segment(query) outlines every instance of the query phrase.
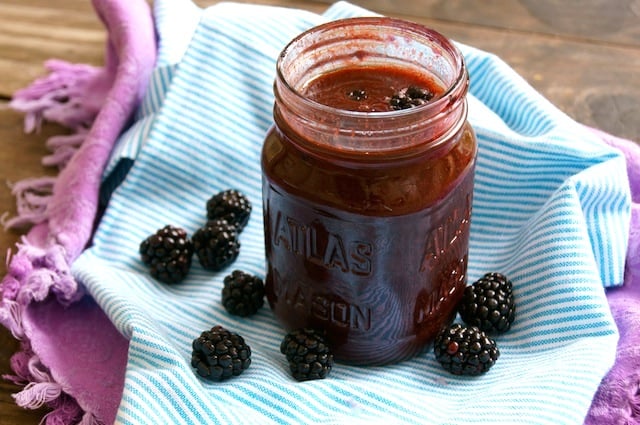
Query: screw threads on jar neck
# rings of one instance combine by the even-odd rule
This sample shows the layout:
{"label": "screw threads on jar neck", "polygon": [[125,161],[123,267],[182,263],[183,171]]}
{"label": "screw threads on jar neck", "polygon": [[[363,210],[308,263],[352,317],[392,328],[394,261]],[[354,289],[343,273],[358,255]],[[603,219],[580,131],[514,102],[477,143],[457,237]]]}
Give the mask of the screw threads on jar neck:
{"label": "screw threads on jar neck", "polygon": [[[274,115],[276,128],[305,150],[335,156],[365,158],[373,160],[414,155],[418,152],[444,152],[465,123],[467,114],[466,97],[468,89],[468,74],[461,54],[457,48],[441,34],[417,24],[392,18],[349,18],[318,26],[300,35],[287,45],[278,59],[276,80],[274,85],[275,99]],[[378,112],[365,112],[342,109],[320,103],[310,98],[305,91],[310,82],[324,75],[343,69],[360,67],[398,68],[423,75],[441,86],[441,93],[423,105],[407,109]]]}

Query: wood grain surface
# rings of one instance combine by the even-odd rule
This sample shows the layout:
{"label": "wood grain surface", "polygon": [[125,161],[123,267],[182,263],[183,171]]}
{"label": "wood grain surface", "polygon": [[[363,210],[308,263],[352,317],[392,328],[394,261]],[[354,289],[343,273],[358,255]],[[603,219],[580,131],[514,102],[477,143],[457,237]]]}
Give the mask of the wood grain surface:
{"label": "wood grain surface", "polygon": [[[495,53],[508,63],[534,87],[565,113],[582,123],[600,128],[618,136],[640,141],[640,4],[640,0],[487,0],[481,2],[470,0],[353,0],[353,2],[381,13],[422,22],[455,40]],[[22,115],[8,109],[7,104],[13,93],[44,73],[43,62],[50,57],[97,65],[102,63],[106,35],[88,0],[1,0],[0,5],[0,142],[0,213],[16,214],[15,203],[8,184],[24,178],[55,174],[56,170],[47,169],[40,164],[40,158],[47,153],[44,142],[50,135],[64,133],[64,128],[46,124],[38,134],[23,134]],[[0,380],[0,425],[37,424],[46,412],[46,408],[30,411],[17,407],[11,395],[21,388],[5,380]],[[0,374],[11,374],[9,359],[19,344],[6,329],[0,327]],[[332,1],[272,0],[243,1],[321,11]],[[6,251],[20,239],[21,231],[0,231],[0,277],[6,273]],[[206,6],[217,2],[198,0],[199,5]]]}

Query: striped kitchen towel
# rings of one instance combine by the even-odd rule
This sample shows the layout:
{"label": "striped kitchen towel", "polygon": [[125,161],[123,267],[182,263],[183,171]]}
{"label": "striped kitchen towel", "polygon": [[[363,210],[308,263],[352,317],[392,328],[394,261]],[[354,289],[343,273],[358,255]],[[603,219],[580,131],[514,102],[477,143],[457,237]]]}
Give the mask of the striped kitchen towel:
{"label": "striped kitchen towel", "polygon": [[[290,377],[286,360],[278,350],[284,332],[266,305],[251,318],[231,317],[219,303],[223,277],[231,270],[215,273],[204,271],[195,260],[187,280],[179,285],[167,286],[152,279],[137,255],[140,241],[167,223],[183,227],[191,234],[203,224],[207,198],[223,189],[236,188],[248,195],[255,209],[241,237],[242,250],[233,267],[263,276],[265,268],[262,225],[260,151],[263,138],[271,123],[275,61],[283,46],[299,32],[328,20],[372,13],[344,2],[336,3],[321,15],[286,8],[228,3],[200,9],[187,0],[156,0],[154,5],[159,40],[158,65],[145,100],[132,127],[122,136],[106,173],[114,173],[120,160],[134,164],[112,194],[91,246],[75,261],[72,271],[130,342],[124,389],[116,421],[125,424],[335,424],[350,423],[507,424],[582,424],[598,385],[614,361],[618,335],[605,298],[605,288],[622,284],[631,204],[624,156],[555,108],[496,56],[461,44],[471,77],[470,120],[478,135],[479,151],[470,240],[469,277],[471,281],[488,271],[502,271],[513,280],[518,316],[510,332],[497,338],[502,356],[488,374],[474,378],[452,376],[443,371],[429,350],[410,361],[383,367],[358,367],[336,364],[328,379],[298,383]],[[243,335],[252,350],[252,366],[240,376],[218,384],[199,379],[190,365],[192,339],[216,324]]]}

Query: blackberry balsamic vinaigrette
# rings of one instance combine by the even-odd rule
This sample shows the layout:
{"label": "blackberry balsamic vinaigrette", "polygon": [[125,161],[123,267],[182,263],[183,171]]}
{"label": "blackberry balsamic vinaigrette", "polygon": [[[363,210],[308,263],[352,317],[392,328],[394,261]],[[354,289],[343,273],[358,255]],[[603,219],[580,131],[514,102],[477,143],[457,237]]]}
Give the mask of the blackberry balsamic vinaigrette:
{"label": "blackberry balsamic vinaigrette", "polygon": [[474,133],[466,121],[468,77],[461,54],[445,37],[420,25],[391,18],[349,18],[316,27],[295,38],[284,50],[278,60],[275,86],[274,125],[266,137],[262,153],[265,242],[267,258],[266,293],[271,308],[287,330],[306,326],[325,330],[337,361],[363,365],[393,363],[413,357],[432,341],[439,330],[451,322],[466,283],[467,254],[475,162],[477,148]]}

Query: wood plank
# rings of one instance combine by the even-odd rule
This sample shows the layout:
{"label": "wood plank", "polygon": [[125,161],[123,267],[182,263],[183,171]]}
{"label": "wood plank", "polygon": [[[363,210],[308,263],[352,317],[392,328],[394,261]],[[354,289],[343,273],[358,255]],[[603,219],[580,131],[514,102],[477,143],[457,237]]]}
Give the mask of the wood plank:
{"label": "wood plank", "polygon": [[[58,170],[41,165],[40,159],[50,153],[45,146],[46,138],[56,134],[62,134],[66,131],[57,125],[49,124],[43,125],[41,131],[35,134],[24,134],[23,129],[23,115],[8,109],[6,103],[0,106],[0,165],[0,213],[12,217],[16,215],[16,202],[10,188],[11,184],[27,178],[55,175]],[[22,232],[18,230],[5,231],[0,229],[0,276],[4,276],[6,272],[6,260],[7,248],[14,246],[21,236]]]}
{"label": "wood plank", "polygon": [[[640,46],[640,4],[635,0],[488,0],[481,1],[467,0],[413,0],[400,3],[394,0],[351,0],[353,4],[358,4],[369,9],[391,14],[399,13],[416,19],[427,18],[514,31],[547,34],[577,38],[587,41],[605,42],[617,44]],[[321,0],[329,5],[333,0]]]}
{"label": "wood plank", "polygon": [[531,36],[525,33],[499,31],[493,28],[479,27],[428,19],[419,20],[455,40],[498,55],[538,91],[569,116],[582,123],[600,128],[615,135],[640,142],[640,92],[640,48],[617,45],[604,46],[578,40],[546,35]]}
{"label": "wood plank", "polygon": [[[7,183],[14,182],[27,178],[54,174],[55,170],[40,165],[40,158],[48,153],[44,142],[50,135],[63,134],[64,130],[57,126],[48,124],[43,126],[42,130],[37,134],[26,134],[22,131],[23,125],[23,116],[8,109],[6,103],[1,103],[0,111],[0,214],[7,213],[11,216],[16,215],[15,200]],[[0,424],[38,424],[43,415],[48,411],[44,408],[32,411],[18,407],[11,395],[20,391],[22,387],[0,378]],[[10,367],[9,359],[18,348],[18,342],[5,327],[0,326],[0,376],[13,373]],[[4,231],[0,228],[0,276],[4,277],[6,273],[6,260],[7,250],[14,247],[21,236],[22,231]]]}
{"label": "wood plank", "polygon": [[2,0],[0,4],[0,73],[3,77],[0,81],[0,97],[8,98],[17,90],[25,86],[44,73],[43,62],[50,58],[61,58],[73,63],[78,62],[99,65],[103,60],[106,36],[103,26],[95,14],[89,0],[59,0],[55,2],[40,1]]}

